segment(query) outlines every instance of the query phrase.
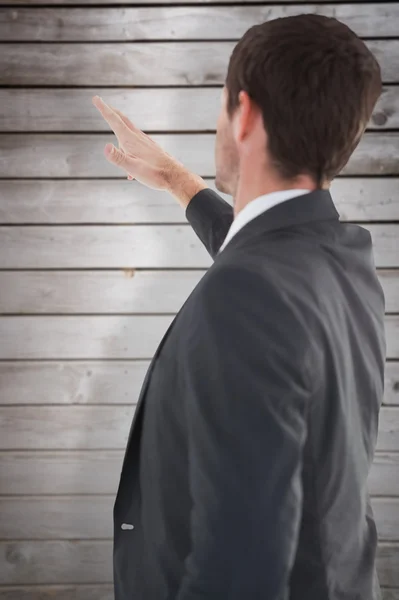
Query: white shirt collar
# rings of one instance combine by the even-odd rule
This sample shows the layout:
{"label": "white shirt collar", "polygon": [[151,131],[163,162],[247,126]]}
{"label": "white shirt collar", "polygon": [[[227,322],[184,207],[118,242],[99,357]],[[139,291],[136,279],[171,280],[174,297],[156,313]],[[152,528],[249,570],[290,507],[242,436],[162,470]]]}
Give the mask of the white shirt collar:
{"label": "white shirt collar", "polygon": [[241,229],[249,222],[264,212],[276,205],[295,197],[310,193],[311,190],[307,189],[290,189],[276,192],[263,195],[249,202],[237,215],[233,221],[224,241],[219,250],[220,253],[236,233]]}

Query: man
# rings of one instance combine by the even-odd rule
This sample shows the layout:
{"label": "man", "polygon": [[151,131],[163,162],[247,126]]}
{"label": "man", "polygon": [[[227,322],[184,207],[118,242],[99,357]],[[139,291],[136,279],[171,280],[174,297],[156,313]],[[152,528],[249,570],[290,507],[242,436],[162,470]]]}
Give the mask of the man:
{"label": "man", "polygon": [[146,376],[130,435],[114,509],[114,575],[116,600],[375,600],[379,595],[375,567],[377,537],[366,488],[376,440],[384,374],[384,297],[375,272],[370,234],[362,227],[341,223],[327,187],[346,164],[365,129],[381,89],[380,68],[371,53],[350,29],[333,19],[311,14],[271,21],[251,28],[236,45],[230,60],[217,128],[216,153],[216,188],[234,197],[234,220],[232,207],[119,113],[95,97],[94,102],[117,135],[121,147],[106,146],[107,159],[147,186],[168,191],[186,208],[187,218],[215,261],[186,302],[160,344]]}

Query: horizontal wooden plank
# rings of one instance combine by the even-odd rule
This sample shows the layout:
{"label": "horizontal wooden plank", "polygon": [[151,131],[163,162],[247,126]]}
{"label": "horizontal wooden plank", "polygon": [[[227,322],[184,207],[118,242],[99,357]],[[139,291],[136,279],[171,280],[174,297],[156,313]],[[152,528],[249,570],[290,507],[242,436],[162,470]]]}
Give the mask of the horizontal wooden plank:
{"label": "horizontal wooden plank", "polygon": [[[236,42],[216,41],[186,42],[166,42],[104,43],[96,45],[95,52],[91,43],[64,44],[44,43],[30,43],[28,53],[24,43],[0,44],[0,69],[3,85],[94,86],[150,86],[159,85],[172,86],[209,85],[224,84],[229,59]],[[384,84],[399,82],[399,40],[373,40],[366,43],[380,63]]]}
{"label": "horizontal wooden plank", "polygon": [[[0,271],[0,313],[5,314],[123,314],[176,313],[204,274],[205,270],[152,271],[128,270],[112,271]],[[378,274],[385,293],[386,312],[399,312],[399,270],[379,270]]]}
{"label": "horizontal wooden plank", "polygon": [[40,541],[0,542],[0,584],[36,584],[47,583],[51,584],[84,583],[112,583],[112,540],[82,541],[63,541]]}
{"label": "horizontal wooden plank", "polygon": [[395,362],[388,362],[385,366],[385,384],[384,403],[388,405],[399,405],[399,364]]}
{"label": "horizontal wooden plank", "polygon": [[38,9],[34,11],[29,8],[0,8],[0,40],[5,41],[21,42],[28,41],[53,41],[58,42],[79,41],[84,42],[97,41],[129,41],[215,39],[238,39],[253,25],[274,19],[305,13],[312,13],[333,16],[346,24],[361,37],[398,37],[396,22],[399,18],[399,6],[395,3],[359,4],[354,11],[353,4],[331,5],[310,4],[298,6],[283,5],[220,7],[210,6],[117,8],[99,8],[95,10],[84,8]]}
{"label": "horizontal wooden plank", "polygon": [[399,544],[392,544],[386,543],[380,545],[377,552],[377,570],[381,586],[394,587],[399,587],[399,571],[398,567],[399,563]]}
{"label": "horizontal wooden plank", "polygon": [[[104,155],[104,146],[113,139],[113,134],[108,135],[98,134],[13,134],[0,134],[0,178],[71,178],[102,177],[119,178],[123,177],[123,172],[107,161]],[[399,175],[399,132],[370,132],[365,134],[342,173],[346,175]],[[157,134],[150,136],[169,153],[185,164],[188,169],[206,177],[215,177],[214,152],[215,134]]]}
{"label": "horizontal wooden plank", "polygon": [[[116,494],[124,455],[124,451],[99,451],[88,451],[0,451],[1,477],[1,489],[3,495],[56,494]],[[391,477],[391,484],[389,489],[399,490],[399,458],[397,464],[393,463],[381,474],[384,483],[387,477]],[[395,484],[395,477],[397,477],[398,483]]]}
{"label": "horizontal wooden plank", "polygon": [[0,359],[27,358],[59,359],[144,358],[151,358],[165,331],[173,319],[173,316],[113,316],[55,317],[0,317]]}
{"label": "horizontal wooden plank", "polygon": [[[1,400],[2,405],[33,405],[37,404],[78,405],[102,404],[114,405],[132,403],[138,396],[150,361],[142,360],[140,361],[90,361],[86,362],[78,361],[66,362],[48,361],[10,361],[0,362]],[[399,405],[399,362],[389,362],[386,366],[385,391],[384,403],[389,406]]]}
{"label": "horizontal wooden plank", "polygon": [[[99,583],[112,583],[112,540],[78,541],[66,541],[40,541],[0,542],[0,584],[18,584],[91,583],[95,581]],[[387,543],[382,543],[378,549],[377,568],[382,585],[399,586],[399,571],[397,567],[399,559],[399,545]]]}
{"label": "horizontal wooden plank", "polygon": [[[185,213],[172,197],[167,193],[149,189],[136,181],[130,182],[126,180],[31,180],[0,180],[0,224],[7,224],[49,224],[154,223],[187,223]],[[346,178],[342,177],[334,180],[330,188],[342,221],[377,221],[399,220],[399,178]],[[206,179],[207,186],[216,191],[214,179]],[[231,196],[218,192],[222,198],[232,203]]]}
{"label": "horizontal wooden plank", "polygon": [[1,404],[5,405],[24,404],[28,405],[43,404],[63,404],[67,405],[94,404],[124,404],[131,403],[138,397],[149,363],[148,359],[140,361],[124,361],[58,362],[54,361],[26,362],[0,362]]}
{"label": "horizontal wooden plank", "polygon": [[[52,132],[108,131],[109,127],[92,107],[91,98],[97,94],[129,116],[140,129],[147,131],[215,131],[220,105],[221,88],[165,88],[161,90],[154,88],[132,89],[91,89],[64,89],[6,88],[0,89],[0,104],[2,108],[0,116],[0,132]],[[399,128],[399,88],[386,86],[374,110],[369,126],[373,129],[392,129]]]}
{"label": "horizontal wooden plank", "polygon": [[[99,600],[114,600],[114,593],[113,584],[82,584],[80,585],[55,585],[13,586],[2,586],[0,589],[1,599],[4,600]],[[398,599],[391,597],[383,600],[399,600],[399,595]]]}
{"label": "horizontal wooden plank", "polygon": [[[382,588],[382,600],[399,600],[399,588]],[[9,599],[12,600],[14,599]]]}
{"label": "horizontal wooden plank", "polygon": [[[8,316],[0,318],[0,359],[101,359],[105,358],[120,359],[140,359],[151,358],[163,334],[172,320],[172,316]],[[386,316],[387,358],[399,358],[399,316]]]}
{"label": "horizontal wooden plank", "polygon": [[[30,314],[62,313],[67,314],[80,313],[124,314],[139,313],[176,313],[206,271],[141,271],[127,270],[125,271],[15,271],[0,271],[0,313]],[[398,291],[396,302],[399,313],[399,270],[397,276],[397,285],[392,287]]]}
{"label": "horizontal wooden plank", "polygon": [[[189,225],[95,226],[67,226],[52,227],[48,226],[0,226],[0,237],[2,241],[2,252],[0,256],[0,269],[42,269],[87,268],[118,269],[207,268],[212,264],[211,258]],[[399,266],[398,240],[399,236],[399,226],[393,224],[379,225],[366,225],[373,238],[375,264],[379,268],[394,268]]]}
{"label": "horizontal wooden plank", "polygon": [[[1,477],[1,487],[3,495],[58,495],[81,494],[116,494],[124,454],[124,450],[70,451],[11,451],[0,451]],[[399,496],[399,453],[392,453],[388,454],[376,453],[369,478],[369,489],[372,496]]]}
{"label": "horizontal wooden plank", "polygon": [[[91,539],[110,538],[113,534],[113,529],[111,516],[115,499],[114,495],[102,495],[98,496],[87,495],[83,496],[16,496],[0,498],[0,528],[2,540],[73,539]],[[380,541],[399,541],[399,498],[372,498],[372,504]]]}
{"label": "horizontal wooden plank", "polygon": [[[202,244],[188,225],[173,225],[118,226],[46,227],[0,227],[0,236],[2,240],[2,254],[0,254],[0,268],[121,268],[125,269],[146,268],[207,268],[212,261]],[[382,238],[384,260],[393,260],[389,247],[385,248],[389,241]]]}
{"label": "horizontal wooden plank", "polygon": [[[135,408],[133,405],[138,399],[130,394],[124,406],[84,406],[4,406],[0,407],[0,450],[27,450],[45,450],[49,449],[60,450],[108,450],[125,448]],[[399,408],[393,408],[383,407],[380,414],[377,450],[382,451],[399,451]]]}

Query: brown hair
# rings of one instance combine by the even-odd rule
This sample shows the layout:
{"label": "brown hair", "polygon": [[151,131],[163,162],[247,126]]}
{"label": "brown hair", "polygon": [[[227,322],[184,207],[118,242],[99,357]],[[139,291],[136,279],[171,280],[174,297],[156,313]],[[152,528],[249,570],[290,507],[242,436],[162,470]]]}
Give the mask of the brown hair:
{"label": "brown hair", "polygon": [[313,14],[305,14],[297,16],[276,19],[252,27],[247,31],[235,47],[230,58],[226,80],[226,86],[228,95],[227,110],[230,118],[238,105],[238,94],[244,89],[262,111],[264,126],[268,136],[268,151],[275,167],[283,178],[291,179],[300,174],[307,174],[313,177],[319,187],[325,181],[331,181],[346,164],[359,141],[382,89],[380,68],[376,59],[360,38],[347,26],[335,19]]}

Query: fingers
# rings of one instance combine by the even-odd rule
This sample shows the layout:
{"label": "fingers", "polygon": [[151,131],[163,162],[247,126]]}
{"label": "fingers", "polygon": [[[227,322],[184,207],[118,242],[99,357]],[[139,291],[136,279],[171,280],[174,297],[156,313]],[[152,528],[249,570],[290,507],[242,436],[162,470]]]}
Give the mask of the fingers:
{"label": "fingers", "polygon": [[120,111],[114,107],[110,105],[109,106],[121,119],[125,124],[130,129],[133,131],[136,131],[137,129],[133,124],[128,117],[127,117]]}
{"label": "fingers", "polygon": [[105,155],[108,161],[117,166],[127,171],[129,174],[128,178],[133,178],[130,174],[134,167],[134,159],[127,156],[123,150],[117,148],[112,144],[108,143],[105,147]]}
{"label": "fingers", "polygon": [[127,132],[128,126],[120,116],[98,96],[95,96],[92,101],[94,105],[99,111],[110,126],[118,138],[122,137]]}

